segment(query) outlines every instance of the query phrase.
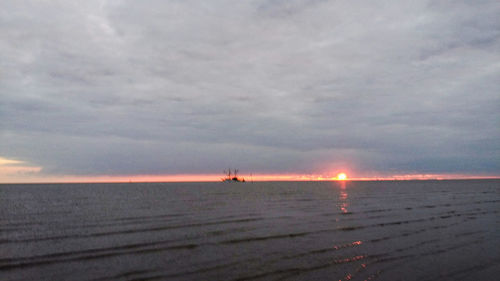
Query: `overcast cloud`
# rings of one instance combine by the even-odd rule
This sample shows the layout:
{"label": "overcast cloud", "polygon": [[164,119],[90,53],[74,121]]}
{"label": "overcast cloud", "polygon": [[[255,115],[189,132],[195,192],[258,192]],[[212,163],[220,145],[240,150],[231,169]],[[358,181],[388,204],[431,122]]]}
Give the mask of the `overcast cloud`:
{"label": "overcast cloud", "polygon": [[360,174],[447,173],[500,175],[500,1],[342,1],[308,0],[202,1],[1,1],[0,18],[0,156],[42,167],[41,174],[107,175],[130,174],[217,173],[229,166],[256,173],[324,173],[345,167]]}

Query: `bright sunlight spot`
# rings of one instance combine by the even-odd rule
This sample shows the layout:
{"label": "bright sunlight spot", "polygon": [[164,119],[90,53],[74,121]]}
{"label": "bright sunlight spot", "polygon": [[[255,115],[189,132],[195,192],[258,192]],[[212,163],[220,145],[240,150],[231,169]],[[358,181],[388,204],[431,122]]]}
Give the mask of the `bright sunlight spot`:
{"label": "bright sunlight spot", "polygon": [[346,174],[344,173],[339,173],[337,176],[337,180],[346,180],[347,178]]}

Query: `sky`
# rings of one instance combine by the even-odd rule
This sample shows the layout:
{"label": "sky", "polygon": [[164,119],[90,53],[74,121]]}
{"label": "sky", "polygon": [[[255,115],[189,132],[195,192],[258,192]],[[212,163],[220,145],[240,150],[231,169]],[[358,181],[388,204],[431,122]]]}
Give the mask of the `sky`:
{"label": "sky", "polygon": [[138,1],[119,0],[59,1],[27,1],[5,0],[0,11],[0,183],[65,179],[147,178],[217,175],[227,168],[239,168],[242,174],[320,177],[331,177],[343,170],[350,178],[431,175],[500,176],[500,1],[356,1],[296,0],[206,1],[178,0]]}

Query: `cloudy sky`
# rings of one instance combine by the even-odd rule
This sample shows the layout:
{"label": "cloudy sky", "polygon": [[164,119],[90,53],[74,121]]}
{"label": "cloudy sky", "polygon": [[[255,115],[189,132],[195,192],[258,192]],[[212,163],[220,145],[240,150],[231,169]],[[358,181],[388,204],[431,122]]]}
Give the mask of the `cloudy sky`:
{"label": "cloudy sky", "polygon": [[359,177],[416,174],[500,175],[500,1],[345,1],[309,0],[195,1],[187,0],[129,1],[125,0],[55,1],[5,1],[1,2],[0,17],[0,180],[22,180],[30,177],[205,174],[217,174],[227,167],[238,167],[243,173],[333,175],[342,170]]}

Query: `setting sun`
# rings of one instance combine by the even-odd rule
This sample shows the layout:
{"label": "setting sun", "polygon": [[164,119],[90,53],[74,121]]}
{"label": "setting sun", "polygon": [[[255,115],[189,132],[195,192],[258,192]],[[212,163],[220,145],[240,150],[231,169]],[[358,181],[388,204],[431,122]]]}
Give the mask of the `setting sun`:
{"label": "setting sun", "polygon": [[347,175],[344,173],[339,173],[337,176],[337,180],[345,180],[347,179]]}

